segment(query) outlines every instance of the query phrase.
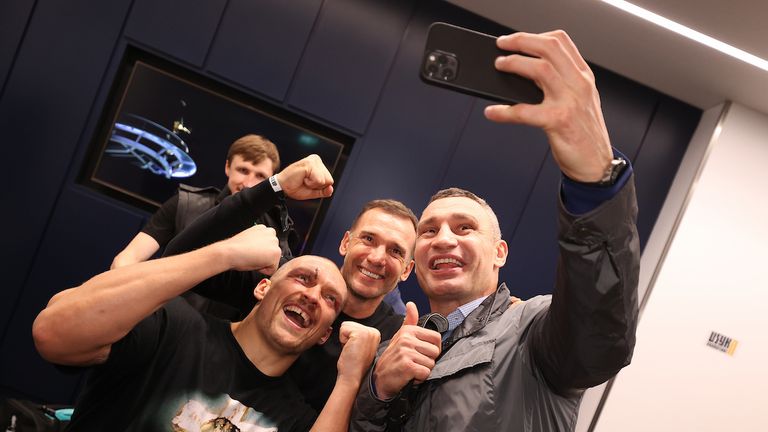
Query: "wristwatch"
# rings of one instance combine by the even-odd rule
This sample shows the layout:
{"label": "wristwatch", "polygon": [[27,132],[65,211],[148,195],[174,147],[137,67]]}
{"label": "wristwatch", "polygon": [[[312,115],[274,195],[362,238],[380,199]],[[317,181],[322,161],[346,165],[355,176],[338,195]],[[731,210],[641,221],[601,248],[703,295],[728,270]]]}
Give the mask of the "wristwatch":
{"label": "wristwatch", "polygon": [[619,177],[627,166],[627,161],[622,158],[614,158],[611,162],[610,166],[606,170],[602,178],[597,182],[594,183],[599,186],[613,186],[616,182]]}

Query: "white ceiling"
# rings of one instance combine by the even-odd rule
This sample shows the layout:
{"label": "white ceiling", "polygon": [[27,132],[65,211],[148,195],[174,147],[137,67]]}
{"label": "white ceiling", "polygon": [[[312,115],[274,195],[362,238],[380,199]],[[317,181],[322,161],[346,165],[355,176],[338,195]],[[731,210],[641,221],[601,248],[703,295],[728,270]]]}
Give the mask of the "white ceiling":
{"label": "white ceiling", "polygon": [[[560,28],[567,31],[587,60],[700,108],[707,109],[728,99],[768,114],[768,72],[733,58],[645,21],[597,0],[448,0],[456,5],[519,31],[540,32]],[[768,0],[737,0],[733,1],[711,0],[633,0],[637,5],[762,58],[768,59]]]}

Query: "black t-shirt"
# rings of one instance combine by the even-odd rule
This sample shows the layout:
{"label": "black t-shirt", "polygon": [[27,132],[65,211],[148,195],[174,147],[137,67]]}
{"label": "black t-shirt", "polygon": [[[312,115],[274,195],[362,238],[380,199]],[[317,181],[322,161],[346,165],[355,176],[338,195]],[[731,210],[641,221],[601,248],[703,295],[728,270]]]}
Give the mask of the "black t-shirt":
{"label": "black t-shirt", "polygon": [[404,317],[395,313],[389,305],[382,302],[371,317],[363,319],[357,319],[350,317],[342,312],[333,324],[333,332],[324,345],[317,345],[302,353],[287,373],[294,379],[306,401],[318,412],[322,410],[335,385],[337,374],[337,362],[340,356],[342,347],[339,338],[340,324],[345,321],[354,321],[367,326],[377,328],[380,332],[382,342],[390,339],[399,330],[402,325]]}
{"label": "black t-shirt", "polygon": [[125,337],[113,345],[109,358],[105,364],[93,368],[68,430],[75,431],[151,431],[198,430],[203,427],[230,423],[241,430],[302,431],[310,429],[316,417],[315,411],[305,404],[295,385],[288,376],[270,377],[263,374],[250,362],[232,334],[229,322],[201,314],[178,297],[141,322]]}
{"label": "black t-shirt", "polygon": [[178,194],[175,194],[165,202],[151,217],[140,231],[149,235],[158,242],[161,247],[165,246],[176,234],[175,220],[178,203]]}

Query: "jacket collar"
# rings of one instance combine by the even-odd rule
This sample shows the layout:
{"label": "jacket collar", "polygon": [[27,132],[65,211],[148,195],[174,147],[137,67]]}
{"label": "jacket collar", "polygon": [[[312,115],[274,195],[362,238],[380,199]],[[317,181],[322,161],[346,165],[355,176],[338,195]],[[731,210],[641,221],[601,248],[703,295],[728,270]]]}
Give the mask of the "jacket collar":
{"label": "jacket collar", "polygon": [[460,339],[472,335],[486,326],[488,322],[504,313],[510,305],[510,292],[504,283],[501,283],[495,292],[489,296],[473,311],[464,320],[444,343],[444,350]]}

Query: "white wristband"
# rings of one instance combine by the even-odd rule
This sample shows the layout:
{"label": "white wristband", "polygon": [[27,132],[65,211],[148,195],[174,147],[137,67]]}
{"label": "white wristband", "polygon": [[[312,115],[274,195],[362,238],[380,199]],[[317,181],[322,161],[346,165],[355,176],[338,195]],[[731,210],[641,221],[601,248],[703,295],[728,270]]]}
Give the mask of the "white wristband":
{"label": "white wristband", "polygon": [[274,176],[269,177],[268,181],[272,188],[274,192],[281,192],[282,190],[278,180],[277,179],[276,175],[272,175]]}

